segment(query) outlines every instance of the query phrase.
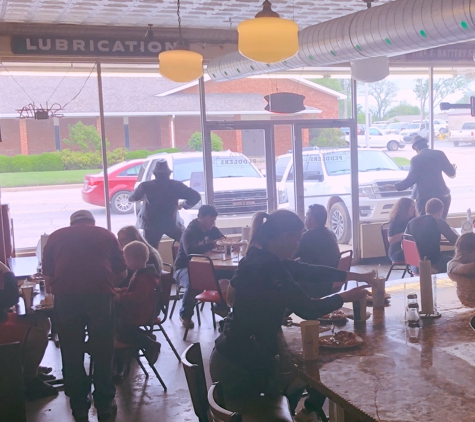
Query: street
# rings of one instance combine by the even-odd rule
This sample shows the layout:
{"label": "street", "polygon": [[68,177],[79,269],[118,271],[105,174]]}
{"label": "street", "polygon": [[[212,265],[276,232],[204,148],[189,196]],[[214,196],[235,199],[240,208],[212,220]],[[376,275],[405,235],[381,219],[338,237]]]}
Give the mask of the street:
{"label": "street", "polygon": [[[2,189],[2,203],[9,204],[11,215],[13,219],[16,248],[35,247],[41,234],[50,233],[59,228],[69,225],[69,216],[78,209],[89,209],[95,217],[97,226],[106,227],[106,217],[105,208],[95,206],[82,201],[80,184],[72,186],[24,188]],[[475,167],[474,163],[475,147],[471,146],[464,146],[454,147],[437,141],[436,148],[444,151],[451,162],[457,164],[457,175],[455,179],[446,178],[452,194],[452,204],[449,212],[464,212],[470,207],[475,210]],[[112,214],[112,229],[115,234],[122,226],[135,224],[135,214],[120,215]],[[404,149],[387,153],[393,157],[401,157],[412,158],[415,153],[408,144]]]}

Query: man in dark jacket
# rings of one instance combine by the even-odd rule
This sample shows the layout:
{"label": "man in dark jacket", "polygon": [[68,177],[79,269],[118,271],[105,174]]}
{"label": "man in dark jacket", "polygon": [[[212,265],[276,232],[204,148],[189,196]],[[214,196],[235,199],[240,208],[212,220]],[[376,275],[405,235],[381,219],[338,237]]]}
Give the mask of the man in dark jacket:
{"label": "man in dark jacket", "polygon": [[450,191],[443,178],[442,173],[444,173],[451,178],[456,177],[456,165],[452,165],[445,154],[441,151],[429,149],[427,139],[417,135],[413,139],[413,148],[418,154],[411,159],[410,169],[407,177],[394,185],[397,190],[401,191],[415,185],[412,195],[416,202],[416,206],[420,215],[424,215],[426,203],[432,198],[437,198],[441,200],[444,205],[443,220],[447,217],[451,201]]}
{"label": "man in dark jacket", "polygon": [[179,206],[179,200],[185,200],[181,207],[188,209],[196,205],[201,199],[201,195],[196,191],[188,187],[182,182],[170,179],[170,175],[172,172],[168,166],[166,159],[159,159],[157,162],[153,172],[155,179],[141,183],[129,196],[129,201],[134,202],[142,200],[143,202],[139,217],[141,218],[144,231],[144,236],[148,243],[158,249],[159,242],[164,234],[178,241],[183,233],[184,227],[177,221],[177,214]]}
{"label": "man in dark jacket", "polygon": [[178,253],[174,265],[176,273],[176,279],[179,284],[185,288],[183,299],[183,304],[180,310],[180,319],[185,328],[193,328],[194,324],[192,320],[195,296],[199,293],[189,288],[190,284],[188,270],[189,255],[194,254],[203,254],[213,249],[216,245],[216,240],[225,237],[214,224],[218,215],[216,208],[210,205],[204,205],[199,208],[198,217],[199,218],[192,220],[184,232],[180,242]]}

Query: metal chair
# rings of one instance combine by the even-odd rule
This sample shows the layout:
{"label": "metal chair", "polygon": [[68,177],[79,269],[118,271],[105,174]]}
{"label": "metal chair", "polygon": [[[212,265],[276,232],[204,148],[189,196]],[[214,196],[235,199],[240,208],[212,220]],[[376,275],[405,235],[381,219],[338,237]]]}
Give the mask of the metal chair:
{"label": "metal chair", "polygon": [[[392,262],[391,260],[391,265],[385,280],[388,280],[392,271],[394,270],[399,271],[404,271],[401,278],[405,278],[406,272],[410,272],[410,268],[406,262]],[[385,250],[386,256],[388,256],[389,247],[388,232],[389,223],[382,223],[381,226],[381,233],[384,246]]]}
{"label": "metal chair", "polygon": [[[184,288],[175,280],[176,284],[176,288],[175,295],[172,308],[170,314],[170,320],[172,317],[178,300],[182,299],[183,295],[182,291],[180,291]],[[173,265],[175,263],[178,253],[179,246],[179,242],[175,240],[172,243],[172,251]],[[172,268],[172,274],[173,272],[173,267]]]}
{"label": "metal chair", "polygon": [[[405,262],[407,266],[419,267],[420,260],[420,255],[415,241],[412,236],[408,235],[403,235],[401,243],[402,249],[404,254]],[[408,271],[412,277],[414,273],[409,269]]]}
{"label": "metal chair", "polygon": [[340,254],[340,259],[338,264],[337,269],[345,271],[350,271],[351,267],[353,252],[352,250],[348,250],[346,251],[342,251]]}
{"label": "metal chair", "polygon": [[238,413],[227,410],[218,403],[224,403],[221,385],[217,382],[212,385],[208,392],[208,401],[211,418],[213,422],[242,422],[242,416]]}
{"label": "metal chair", "polygon": [[[225,303],[220,287],[219,283],[216,277],[215,272],[214,265],[211,259],[207,255],[191,254],[188,264],[188,274],[190,282],[190,289],[201,292],[195,298],[195,305],[197,314],[198,324],[201,325],[201,321],[199,309],[199,305],[206,302],[210,303],[214,329],[216,329],[216,319],[213,304],[221,303]],[[183,339],[185,342],[189,328],[186,328]]]}

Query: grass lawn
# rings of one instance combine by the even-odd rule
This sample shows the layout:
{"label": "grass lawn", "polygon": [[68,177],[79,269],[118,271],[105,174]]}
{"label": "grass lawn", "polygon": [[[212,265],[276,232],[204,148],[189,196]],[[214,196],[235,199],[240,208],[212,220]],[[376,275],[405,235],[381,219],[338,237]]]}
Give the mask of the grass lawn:
{"label": "grass lawn", "polygon": [[[392,157],[393,161],[395,161],[399,166],[410,165],[410,160],[406,158],[402,157]],[[1,174],[0,176],[0,181],[1,179]]]}
{"label": "grass lawn", "polygon": [[72,184],[83,183],[85,173],[86,174],[92,174],[97,173],[101,170],[93,170],[78,170],[56,171],[32,172],[0,173],[0,187],[13,187],[30,186],[51,185]]}

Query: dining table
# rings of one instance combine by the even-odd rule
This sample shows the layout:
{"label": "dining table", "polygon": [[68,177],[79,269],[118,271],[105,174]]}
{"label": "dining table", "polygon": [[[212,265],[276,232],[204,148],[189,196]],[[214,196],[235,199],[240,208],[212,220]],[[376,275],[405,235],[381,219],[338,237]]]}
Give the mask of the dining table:
{"label": "dining table", "polygon": [[211,251],[204,254],[212,260],[215,270],[226,271],[234,271],[237,269],[239,262],[243,257],[242,251],[232,251],[231,255],[226,256],[221,252]]}
{"label": "dining table", "polygon": [[300,327],[296,324],[282,329],[282,355],[297,376],[328,397],[334,411],[332,420],[350,422],[360,421],[399,422],[441,422],[446,421],[469,422],[475,421],[475,333],[469,323],[475,309],[462,305],[458,295],[464,294],[446,274],[438,274],[434,298],[441,317],[436,319],[421,319],[419,327],[410,327],[405,321],[407,294],[416,293],[420,301],[419,277],[414,277],[393,281],[385,289],[391,297],[388,305],[380,309],[367,308],[372,314],[366,322],[355,322],[348,319],[345,325],[340,325],[335,329],[353,332],[364,340],[362,345],[347,349],[327,349],[319,347],[318,359],[310,361],[303,359]]}

